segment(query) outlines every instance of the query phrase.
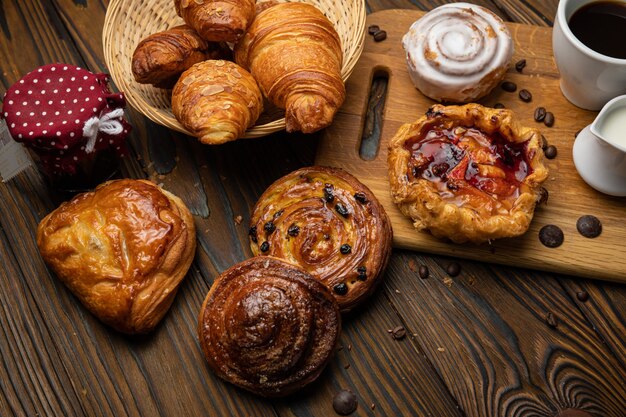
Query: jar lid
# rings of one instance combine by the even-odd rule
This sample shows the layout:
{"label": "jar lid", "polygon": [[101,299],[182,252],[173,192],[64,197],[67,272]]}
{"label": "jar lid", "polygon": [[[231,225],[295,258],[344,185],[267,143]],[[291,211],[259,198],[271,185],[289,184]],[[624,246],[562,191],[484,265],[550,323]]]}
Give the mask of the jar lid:
{"label": "jar lid", "polygon": [[108,87],[108,74],[94,74],[82,68],[70,64],[56,63],[40,67],[27,74],[7,90],[3,102],[3,114],[12,136],[16,141],[23,143],[37,153],[48,170],[69,173],[75,172],[74,165],[82,159],[97,151],[111,147],[123,156],[125,139],[131,127],[123,118],[123,109],[126,103],[123,93],[111,93]]}

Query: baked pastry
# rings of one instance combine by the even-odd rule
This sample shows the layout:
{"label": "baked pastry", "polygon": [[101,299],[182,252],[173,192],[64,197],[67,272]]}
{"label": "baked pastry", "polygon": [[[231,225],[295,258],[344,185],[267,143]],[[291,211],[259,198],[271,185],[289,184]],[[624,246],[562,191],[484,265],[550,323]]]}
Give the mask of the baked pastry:
{"label": "baked pastry", "polygon": [[403,125],[389,143],[388,161],[390,182],[393,200],[403,214],[413,219],[415,227],[419,230],[429,230],[435,237],[446,238],[458,243],[469,241],[478,243],[500,238],[517,236],[526,232],[532,219],[536,202],[541,198],[541,185],[548,175],[548,170],[543,164],[544,155],[541,146],[541,136],[538,130],[520,126],[511,110],[486,108],[475,103],[462,106],[435,105],[421,118],[414,123]]}
{"label": "baked pastry", "polygon": [[251,219],[250,239],[252,252],[256,255],[267,255],[281,258],[298,265],[329,287],[336,298],[342,312],[348,311],[366,299],[373,291],[382,278],[382,274],[391,253],[392,231],[389,220],[383,208],[370,190],[351,175],[340,169],[315,166],[299,169],[277,180],[261,196],[254,209]]}
{"label": "baked pastry", "polygon": [[278,108],[285,109],[286,128],[288,132],[299,131],[310,133],[322,129],[331,123],[335,114],[345,99],[345,88],[341,75],[341,68],[343,56],[339,37],[332,24],[318,9],[309,4],[295,2],[277,4],[259,13],[247,32],[235,48],[235,61],[245,68],[249,69],[266,97]]}
{"label": "baked pastry", "polygon": [[404,35],[402,43],[405,50],[410,77],[416,87],[425,95],[437,101],[465,103],[475,101],[489,93],[503,78],[509,66],[514,49],[510,33],[503,21],[491,11],[483,7],[467,3],[452,3],[435,8],[413,23],[408,32]]}
{"label": "baked pastry", "polygon": [[235,42],[239,40],[253,20],[255,15],[255,0],[173,0],[177,14],[190,26],[196,30],[201,37],[209,41],[220,42]]}
{"label": "baked pastry", "polygon": [[180,199],[149,181],[125,179],[103,183],[91,192],[83,193],[64,203],[41,221],[37,230],[37,244],[44,260],[62,281],[94,315],[106,324],[121,332],[131,334],[149,332],[158,324],[173,302],[178,287],[188,270],[194,257],[196,244],[194,221],[189,211]]}
{"label": "baked pastry", "polygon": [[255,123],[263,109],[263,100],[262,95],[254,78],[245,70],[232,62],[221,60],[211,60],[196,64],[181,75],[172,92],[172,112],[180,123],[204,144],[219,144],[237,139],[243,136],[247,128],[252,127]]}
{"label": "baked pastry", "polygon": [[181,73],[195,64],[210,59],[232,59],[232,52],[225,43],[208,42],[202,38],[190,27],[186,25],[180,25],[164,31],[153,34],[142,40],[135,49],[132,60],[132,71],[135,79],[138,83],[154,85],[161,88],[172,88],[178,79]]}
{"label": "baked pastry", "polygon": [[218,376],[238,386],[263,396],[274,397],[285,396],[312,382],[317,378],[328,363],[335,349],[340,331],[340,316],[337,304],[327,288],[301,269],[284,261],[269,257],[254,257],[234,266],[223,273],[215,280],[203,304],[199,317],[198,331],[200,342],[208,363]]}

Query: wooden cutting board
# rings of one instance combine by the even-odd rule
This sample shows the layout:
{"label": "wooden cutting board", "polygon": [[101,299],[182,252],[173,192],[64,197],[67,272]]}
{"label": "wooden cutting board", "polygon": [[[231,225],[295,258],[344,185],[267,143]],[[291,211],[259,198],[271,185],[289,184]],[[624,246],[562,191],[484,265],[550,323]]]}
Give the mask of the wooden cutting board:
{"label": "wooden cutting board", "polygon": [[[559,156],[546,162],[551,174],[544,185],[549,191],[548,203],[537,208],[529,232],[518,238],[498,240],[489,245],[454,244],[442,242],[426,233],[415,231],[410,220],[404,217],[391,201],[387,173],[387,143],[403,123],[412,122],[422,116],[433,102],[416,90],[409,79],[401,39],[412,23],[422,16],[423,12],[411,10],[387,10],[368,15],[367,26],[374,24],[387,31],[388,39],[377,43],[368,34],[363,54],[347,84],[347,99],[331,126],[323,133],[316,159],[317,164],[341,167],[353,174],[369,187],[384,205],[393,225],[395,247],[580,276],[626,282],[626,199],[606,196],[589,187],[577,174],[572,159],[572,148],[576,133],[592,121],[597,113],[582,110],[569,103],[562,95],[559,88],[559,75],[552,53],[552,29],[512,23],[508,25],[515,41],[514,63],[523,58],[528,64],[520,74],[512,66],[505,79],[515,82],[519,89],[526,88],[534,95],[531,103],[523,103],[516,93],[508,93],[498,87],[488,96],[480,100],[481,104],[491,106],[498,102],[513,110],[524,124],[540,128],[550,144],[557,146]],[[379,151],[373,160],[365,160],[358,156],[372,78],[379,74],[388,74],[388,83],[383,115]],[[576,220],[584,214],[593,214],[602,221],[603,233],[595,239],[584,238],[576,230]],[[539,228],[547,224],[555,224],[563,230],[566,239],[561,247],[551,249],[543,246],[538,239]],[[534,121],[533,114],[539,105],[555,113],[556,123],[550,128]]]}

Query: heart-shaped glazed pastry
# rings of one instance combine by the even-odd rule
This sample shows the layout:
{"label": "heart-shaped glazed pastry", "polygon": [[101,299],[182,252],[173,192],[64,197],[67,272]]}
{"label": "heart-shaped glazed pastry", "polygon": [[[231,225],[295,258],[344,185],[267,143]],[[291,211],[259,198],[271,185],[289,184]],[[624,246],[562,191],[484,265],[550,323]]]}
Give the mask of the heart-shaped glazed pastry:
{"label": "heart-shaped glazed pastry", "polygon": [[188,271],[195,253],[195,227],[190,212],[180,199],[149,181],[125,179],[106,182],[93,191],[78,195],[49,214],[40,222],[37,232],[37,243],[43,258],[60,279],[95,316],[118,331],[131,334],[148,332],[154,328],[169,309],[180,283]]}

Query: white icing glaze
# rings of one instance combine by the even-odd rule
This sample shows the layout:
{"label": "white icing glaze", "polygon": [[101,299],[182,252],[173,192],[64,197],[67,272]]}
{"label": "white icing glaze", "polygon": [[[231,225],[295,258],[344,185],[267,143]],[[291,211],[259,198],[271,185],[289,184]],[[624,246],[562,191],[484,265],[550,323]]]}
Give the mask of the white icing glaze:
{"label": "white icing glaze", "polygon": [[439,101],[467,102],[476,100],[485,95],[503,78],[513,53],[513,44],[510,33],[502,20],[488,9],[468,3],[452,3],[434,9],[415,22],[403,38],[403,46],[406,52],[410,77],[417,88],[425,95]]}

